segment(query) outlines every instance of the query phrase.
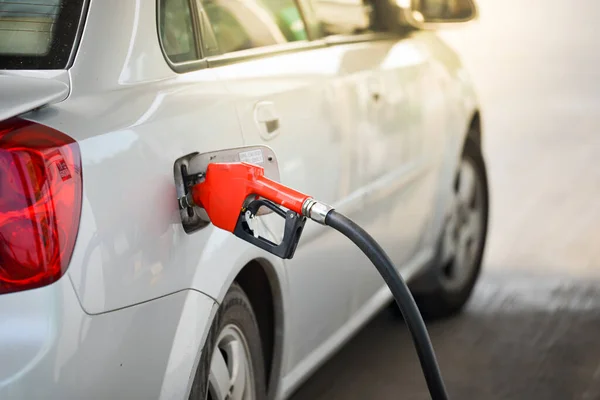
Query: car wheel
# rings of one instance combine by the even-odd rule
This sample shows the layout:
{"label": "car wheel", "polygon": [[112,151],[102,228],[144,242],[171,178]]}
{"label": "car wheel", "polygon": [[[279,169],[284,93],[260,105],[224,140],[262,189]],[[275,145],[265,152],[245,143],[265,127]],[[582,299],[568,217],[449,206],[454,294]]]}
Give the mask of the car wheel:
{"label": "car wheel", "polygon": [[480,272],[487,234],[489,200],[486,168],[480,148],[476,143],[468,139],[466,143],[455,179],[452,195],[435,263],[432,269],[433,288],[423,293],[415,293],[415,299],[424,317],[432,319],[449,317],[461,311],[470,297]]}
{"label": "car wheel", "polygon": [[258,324],[251,305],[245,293],[239,285],[233,284],[223,301],[216,315],[205,344],[189,398],[193,400],[266,400],[266,387],[264,361]]}

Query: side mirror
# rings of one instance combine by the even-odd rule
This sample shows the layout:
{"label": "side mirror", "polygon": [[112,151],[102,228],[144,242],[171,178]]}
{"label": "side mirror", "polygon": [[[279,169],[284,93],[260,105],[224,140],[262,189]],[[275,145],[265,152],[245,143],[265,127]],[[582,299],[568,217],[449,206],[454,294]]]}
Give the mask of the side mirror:
{"label": "side mirror", "polygon": [[438,27],[453,24],[464,23],[476,19],[478,15],[478,11],[475,0],[396,0],[397,5],[403,9],[403,19],[410,25],[419,29],[434,29]]}

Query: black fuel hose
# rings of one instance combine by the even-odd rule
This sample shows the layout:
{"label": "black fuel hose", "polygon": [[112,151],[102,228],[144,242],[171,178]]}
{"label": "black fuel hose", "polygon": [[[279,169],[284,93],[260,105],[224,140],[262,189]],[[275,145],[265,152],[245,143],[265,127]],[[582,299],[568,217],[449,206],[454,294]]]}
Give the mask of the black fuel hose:
{"label": "black fuel hose", "polygon": [[389,288],[402,314],[411,334],[420,362],[421,366],[432,400],[448,400],[448,395],[428,332],[424,321],[412,295],[408,287],[383,249],[366,231],[349,219],[334,210],[330,210],[325,217],[325,224],[335,229],[347,237],[360,248],[375,266]]}

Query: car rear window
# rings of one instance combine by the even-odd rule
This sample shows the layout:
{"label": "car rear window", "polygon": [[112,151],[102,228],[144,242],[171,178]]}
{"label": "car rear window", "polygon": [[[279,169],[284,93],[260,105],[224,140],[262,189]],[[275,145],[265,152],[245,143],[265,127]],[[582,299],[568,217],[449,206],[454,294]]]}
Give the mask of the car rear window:
{"label": "car rear window", "polygon": [[0,69],[63,69],[67,67],[73,51],[84,10],[85,0],[0,0]]}

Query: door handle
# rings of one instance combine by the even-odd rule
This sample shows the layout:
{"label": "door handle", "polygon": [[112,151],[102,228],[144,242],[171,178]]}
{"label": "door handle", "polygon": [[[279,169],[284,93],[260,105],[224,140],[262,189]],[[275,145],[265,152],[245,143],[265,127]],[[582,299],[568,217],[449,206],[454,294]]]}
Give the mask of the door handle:
{"label": "door handle", "polygon": [[382,92],[380,83],[370,82],[369,87],[369,97],[370,95],[372,101],[376,103],[380,101],[383,97],[383,93]]}
{"label": "door handle", "polygon": [[384,85],[383,78],[379,74],[375,74],[368,77],[366,81],[366,87],[368,95],[370,100],[375,103],[379,103],[383,99],[385,90],[384,89]]}
{"label": "door handle", "polygon": [[262,101],[256,104],[254,112],[254,118],[262,138],[266,140],[272,139],[280,133],[280,119],[273,102],[269,101]]}
{"label": "door handle", "polygon": [[273,119],[267,120],[264,122],[268,134],[271,135],[276,131],[279,129],[279,119],[277,118]]}

